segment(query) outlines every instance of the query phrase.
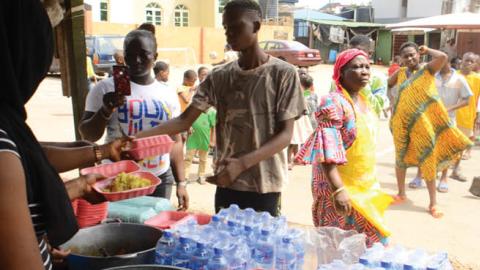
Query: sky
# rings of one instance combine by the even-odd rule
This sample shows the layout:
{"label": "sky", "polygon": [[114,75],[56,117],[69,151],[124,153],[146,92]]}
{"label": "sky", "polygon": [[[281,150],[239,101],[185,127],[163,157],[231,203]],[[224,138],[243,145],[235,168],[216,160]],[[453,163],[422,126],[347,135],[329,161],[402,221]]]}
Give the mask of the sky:
{"label": "sky", "polygon": [[307,6],[311,8],[316,9],[320,8],[330,2],[333,3],[352,4],[366,4],[371,1],[367,0],[299,0],[298,4],[296,5],[301,6]]}

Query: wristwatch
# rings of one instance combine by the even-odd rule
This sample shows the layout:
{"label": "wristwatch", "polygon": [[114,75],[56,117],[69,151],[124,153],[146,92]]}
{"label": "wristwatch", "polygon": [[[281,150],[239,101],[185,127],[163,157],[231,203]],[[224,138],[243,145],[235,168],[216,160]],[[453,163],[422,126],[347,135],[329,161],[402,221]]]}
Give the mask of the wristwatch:
{"label": "wristwatch", "polygon": [[187,181],[180,181],[175,184],[178,186],[186,187],[188,183]]}

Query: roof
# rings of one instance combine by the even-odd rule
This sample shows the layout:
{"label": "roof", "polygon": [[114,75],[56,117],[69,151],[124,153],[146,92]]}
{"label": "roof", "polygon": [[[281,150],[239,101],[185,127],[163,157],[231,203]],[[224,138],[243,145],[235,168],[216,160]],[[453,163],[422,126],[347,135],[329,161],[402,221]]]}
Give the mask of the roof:
{"label": "roof", "polygon": [[383,28],[386,26],[383,24],[364,22],[344,21],[326,20],[319,20],[309,19],[305,21],[307,21],[318,24],[341,26],[343,26],[353,28],[366,27],[379,28]]}
{"label": "roof", "polygon": [[423,18],[404,22],[393,24],[386,25],[386,27],[390,29],[399,28],[413,27],[418,28],[430,28],[453,29],[480,29],[480,14],[465,12],[467,13],[461,13],[441,15]]}
{"label": "roof", "polygon": [[294,19],[307,20],[311,19],[318,20],[324,20],[341,21],[345,20],[345,18],[325,13],[320,12],[315,10],[307,9],[298,9],[294,11]]}

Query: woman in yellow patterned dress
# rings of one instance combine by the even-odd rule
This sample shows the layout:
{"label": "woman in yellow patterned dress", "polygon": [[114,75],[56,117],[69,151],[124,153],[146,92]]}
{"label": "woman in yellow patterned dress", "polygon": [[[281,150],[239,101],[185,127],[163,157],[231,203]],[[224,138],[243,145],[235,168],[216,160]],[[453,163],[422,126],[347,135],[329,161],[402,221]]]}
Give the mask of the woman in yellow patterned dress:
{"label": "woman in yellow patterned dress", "polygon": [[[435,183],[437,172],[442,170],[451,164],[466,147],[471,143],[450,121],[446,109],[442,103],[435,85],[435,75],[443,66],[447,60],[447,55],[442,52],[428,48],[424,46],[419,47],[414,43],[408,42],[401,45],[400,52],[405,66],[392,75],[389,79],[389,87],[397,86],[398,93],[390,93],[394,97],[393,110],[390,125],[394,140],[396,155],[396,171],[398,190],[398,195],[394,196],[395,202],[403,202],[406,198],[405,186],[406,168],[411,167],[418,167],[422,176],[426,181],[430,202],[428,210],[433,217],[438,218],[443,217],[443,212],[438,209],[436,197],[436,188]],[[421,54],[432,56],[432,60],[422,67],[418,61]]]}

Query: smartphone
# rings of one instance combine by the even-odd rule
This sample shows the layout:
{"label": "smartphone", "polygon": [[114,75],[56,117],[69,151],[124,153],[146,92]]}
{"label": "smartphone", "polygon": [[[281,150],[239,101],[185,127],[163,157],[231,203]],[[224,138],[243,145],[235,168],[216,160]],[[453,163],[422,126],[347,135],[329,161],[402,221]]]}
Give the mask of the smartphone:
{"label": "smartphone", "polygon": [[113,68],[113,74],[115,93],[116,93],[123,96],[127,96],[131,95],[130,77],[128,67],[126,66],[118,65],[114,65]]}

